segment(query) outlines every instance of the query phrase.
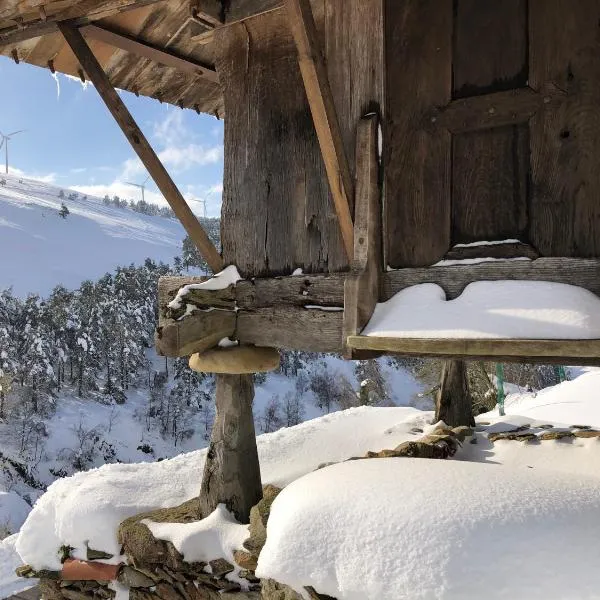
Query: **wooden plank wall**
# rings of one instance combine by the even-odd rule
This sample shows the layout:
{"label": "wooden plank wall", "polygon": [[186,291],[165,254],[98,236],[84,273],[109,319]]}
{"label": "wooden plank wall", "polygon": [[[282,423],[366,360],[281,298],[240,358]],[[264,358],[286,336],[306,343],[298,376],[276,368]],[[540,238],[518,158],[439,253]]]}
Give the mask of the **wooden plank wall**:
{"label": "wooden plank wall", "polygon": [[531,201],[531,241],[543,255],[591,257],[600,256],[600,124],[600,2],[596,0],[530,0],[530,87],[541,90],[549,81],[568,93],[566,99],[551,115],[538,114],[530,121],[531,137],[532,190]]}
{"label": "wooden plank wall", "polygon": [[[306,272],[340,271],[348,265],[326,179],[318,144],[298,67],[296,49],[288,30],[285,10],[279,9],[216,31],[215,59],[225,98],[225,153],[222,219],[222,242],[225,262],[235,263],[244,276],[262,276],[288,274],[299,266]],[[313,7],[327,61],[331,86],[339,116],[346,151],[353,171],[356,128],[359,118],[366,112],[382,104],[383,77],[382,0],[314,0]]]}

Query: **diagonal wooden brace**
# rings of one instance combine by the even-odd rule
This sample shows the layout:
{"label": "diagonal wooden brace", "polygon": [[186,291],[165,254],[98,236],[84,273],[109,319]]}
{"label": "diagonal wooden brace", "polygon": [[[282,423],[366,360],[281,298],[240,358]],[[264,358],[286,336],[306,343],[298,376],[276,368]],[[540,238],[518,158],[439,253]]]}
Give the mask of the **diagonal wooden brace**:
{"label": "diagonal wooden brace", "polygon": [[77,27],[69,22],[58,22],[58,27],[81,65],[94,85],[103,101],[152,178],[208,264],[215,273],[221,271],[223,267],[222,258],[195,216],[153,149],[110,82],[106,74]]}

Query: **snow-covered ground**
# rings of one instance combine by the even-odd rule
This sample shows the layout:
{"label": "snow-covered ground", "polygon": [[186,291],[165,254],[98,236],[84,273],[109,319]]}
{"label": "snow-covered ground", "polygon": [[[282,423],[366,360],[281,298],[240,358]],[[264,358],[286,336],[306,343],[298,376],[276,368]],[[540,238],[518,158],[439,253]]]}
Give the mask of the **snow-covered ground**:
{"label": "snow-covered ground", "polygon": [[[287,487],[274,503],[268,527],[268,542],[260,557],[258,573],[300,588],[307,585],[342,600],[456,599],[470,597],[503,598],[512,596],[537,599],[598,598],[597,573],[600,497],[600,439],[575,438],[526,444],[516,441],[489,441],[486,434],[522,426],[539,426],[599,425],[598,390],[600,369],[583,369],[577,378],[537,393],[513,394],[506,399],[506,417],[493,412],[478,416],[477,444],[465,443],[453,461],[399,458],[344,462],[318,470],[318,466],[394,446],[427,433],[434,414],[409,407],[357,408],[327,415],[257,438],[263,482]],[[17,547],[22,559],[37,567],[58,568],[57,548],[64,543],[75,547],[75,556],[83,556],[86,545],[118,555],[115,533],[119,520],[143,510],[176,505],[197,494],[206,450],[199,450],[157,463],[138,465],[109,465],[56,482],[38,502],[18,536]],[[212,520],[233,540],[241,532],[222,515],[212,515]],[[160,538],[176,540],[182,547],[191,540],[184,531],[168,531],[161,525]],[[193,527],[197,539],[211,539],[207,522]]]}
{"label": "snow-covered ground", "polygon": [[[76,200],[69,200],[70,190],[37,181],[19,178],[1,174],[0,180],[6,180],[6,185],[0,185],[0,252],[3,258],[0,262],[0,289],[12,286],[17,296],[32,293],[47,294],[59,283],[70,289],[78,287],[83,280],[96,279],[117,266],[142,263],[148,256],[156,261],[170,262],[181,253],[181,243],[186,234],[177,220],[145,215],[129,210],[104,205],[100,198],[88,197],[85,201],[81,193]],[[64,219],[58,216],[63,201],[71,213]],[[65,192],[66,199],[58,198],[61,188]]]}

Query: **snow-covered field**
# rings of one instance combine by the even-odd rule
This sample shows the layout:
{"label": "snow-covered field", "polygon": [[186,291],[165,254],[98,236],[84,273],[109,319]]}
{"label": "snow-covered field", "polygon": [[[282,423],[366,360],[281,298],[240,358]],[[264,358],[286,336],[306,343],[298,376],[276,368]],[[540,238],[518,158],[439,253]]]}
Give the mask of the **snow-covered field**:
{"label": "snow-covered field", "polygon": [[[415,439],[427,431],[434,414],[409,407],[357,408],[327,415],[257,438],[263,481],[287,487],[274,503],[268,527],[268,541],[259,560],[258,574],[277,578],[299,589],[307,585],[341,600],[461,599],[470,597],[543,599],[598,598],[597,541],[600,534],[600,439],[575,438],[526,444],[516,441],[489,441],[486,434],[525,425],[540,426],[599,425],[599,369],[583,369],[577,378],[537,393],[513,394],[506,399],[506,417],[493,411],[478,417],[477,444],[465,443],[453,461],[398,458],[345,462],[315,471],[319,465],[395,446],[403,441]],[[199,450],[157,463],[138,465],[109,465],[56,482],[37,503],[15,543],[22,559],[38,567],[59,568],[56,551],[62,543],[74,546],[76,556],[84,556],[85,544],[118,555],[115,533],[118,521],[141,510],[178,504],[198,493],[205,451]],[[228,539],[239,539],[239,531],[221,515],[212,515],[213,522],[232,528]],[[160,531],[161,538],[187,543],[185,531]],[[206,524],[192,526],[199,540],[206,536]],[[10,556],[12,538],[4,551]]]}
{"label": "snow-covered field", "polygon": [[[156,261],[171,262],[181,251],[181,245],[185,232],[177,220],[144,215],[130,210],[104,205],[100,198],[89,197],[84,201],[82,193],[74,200],[69,199],[70,190],[34,180],[22,179],[8,175],[1,175],[0,180],[6,180],[6,185],[0,185],[0,251],[2,255],[0,262],[0,289],[12,286],[17,296],[32,293],[47,294],[59,283],[70,289],[77,288],[83,280],[98,278],[116,267],[133,263],[140,264],[149,256]],[[64,220],[58,215],[63,201],[71,212]],[[59,198],[60,189],[65,191],[66,199]]]}

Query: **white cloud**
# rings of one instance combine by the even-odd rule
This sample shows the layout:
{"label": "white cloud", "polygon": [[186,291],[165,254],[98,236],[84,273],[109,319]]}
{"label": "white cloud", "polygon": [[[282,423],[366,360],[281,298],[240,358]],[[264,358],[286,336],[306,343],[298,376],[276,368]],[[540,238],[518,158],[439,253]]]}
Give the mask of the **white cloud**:
{"label": "white cloud", "polygon": [[[26,172],[16,167],[9,166],[9,174],[13,176],[39,181],[43,183],[54,184],[59,176],[55,173],[42,174]],[[1,173],[0,171],[0,178],[5,170],[3,168]]]}

